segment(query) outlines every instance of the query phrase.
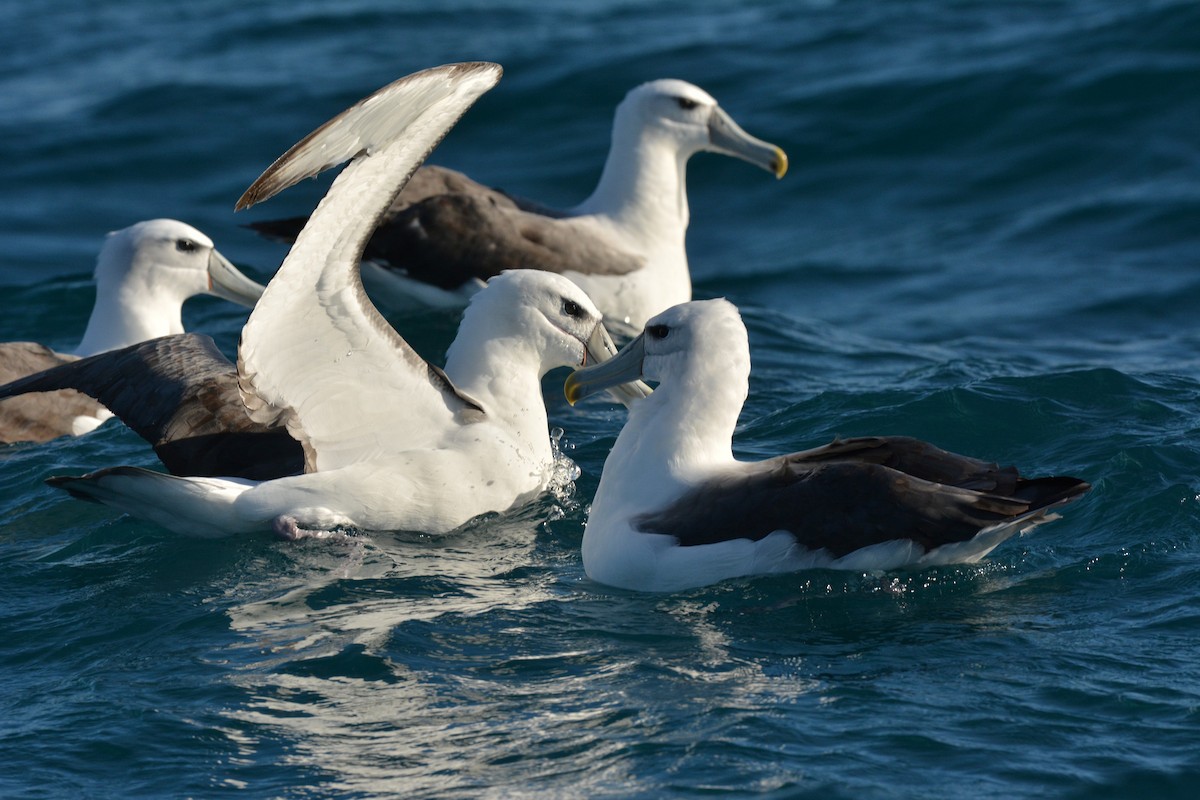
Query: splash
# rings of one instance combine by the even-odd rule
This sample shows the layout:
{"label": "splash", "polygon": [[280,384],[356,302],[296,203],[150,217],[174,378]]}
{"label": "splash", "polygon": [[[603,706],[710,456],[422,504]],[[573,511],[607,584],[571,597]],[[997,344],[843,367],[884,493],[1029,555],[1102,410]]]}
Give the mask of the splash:
{"label": "splash", "polygon": [[[550,433],[551,447],[553,455],[547,486],[549,493],[562,508],[558,510],[560,515],[579,506],[575,499],[575,482],[582,474],[579,466],[569,457],[563,453],[564,446],[561,442],[565,431],[559,427],[554,427]],[[573,449],[573,445],[567,444],[566,448]]]}

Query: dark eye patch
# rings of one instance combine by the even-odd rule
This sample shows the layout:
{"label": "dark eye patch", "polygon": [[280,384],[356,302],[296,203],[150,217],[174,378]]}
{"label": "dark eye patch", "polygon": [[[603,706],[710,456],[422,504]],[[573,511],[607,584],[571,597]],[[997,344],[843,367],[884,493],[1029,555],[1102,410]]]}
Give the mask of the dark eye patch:
{"label": "dark eye patch", "polygon": [[194,241],[187,239],[178,239],[175,244],[177,251],[188,253],[196,251],[198,249],[198,245]]}
{"label": "dark eye patch", "polygon": [[670,329],[667,325],[660,324],[647,327],[645,332],[652,338],[658,340],[666,339],[669,334]]}
{"label": "dark eye patch", "polygon": [[699,102],[690,98],[682,97],[677,97],[676,99],[680,108],[684,110],[693,110],[699,106]]}
{"label": "dark eye patch", "polygon": [[583,316],[583,308],[576,302],[569,299],[564,299],[562,307],[563,313],[570,317],[578,319]]}

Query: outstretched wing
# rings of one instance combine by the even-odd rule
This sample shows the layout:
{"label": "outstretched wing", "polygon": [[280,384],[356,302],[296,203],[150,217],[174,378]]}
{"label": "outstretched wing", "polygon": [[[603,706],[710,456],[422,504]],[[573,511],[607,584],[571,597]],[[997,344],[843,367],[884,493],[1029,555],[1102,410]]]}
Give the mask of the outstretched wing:
{"label": "outstretched wing", "polygon": [[162,462],[172,474],[184,476],[229,476],[263,480],[299,473],[304,467],[302,447],[282,428],[251,421],[242,402],[235,369],[206,335],[180,334],[152,340],[66,363],[0,387],[0,398],[69,389],[99,401],[153,447]]}
{"label": "outstretched wing", "polygon": [[393,330],[365,296],[358,264],[371,231],[416,168],[477,98],[495,84],[502,72],[496,64],[473,63],[440,67],[408,76],[378,91],[316,130],[286,153],[251,186],[237,204],[242,209],[346,159],[353,159],[320,203],[244,327],[237,365],[246,404],[255,420],[269,424],[279,421],[304,445],[307,470],[326,470],[440,442],[449,431],[482,415],[478,405],[455,390],[441,371],[429,365]]}

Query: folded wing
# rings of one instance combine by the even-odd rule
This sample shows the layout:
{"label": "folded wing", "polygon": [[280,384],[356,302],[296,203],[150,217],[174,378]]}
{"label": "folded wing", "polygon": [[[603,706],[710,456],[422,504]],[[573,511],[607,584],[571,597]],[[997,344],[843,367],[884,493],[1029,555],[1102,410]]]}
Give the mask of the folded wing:
{"label": "folded wing", "polygon": [[835,559],[871,545],[907,538],[928,551],[941,545],[970,540],[984,528],[1016,520],[1078,497],[1090,488],[1085,482],[1069,477],[1024,479],[1013,469],[943,451],[919,440],[897,437],[873,437],[835,441],[827,446],[751,464],[738,463],[737,468],[698,485],[665,509],[636,518],[633,525],[643,532],[673,535],[683,547],[741,538],[758,541],[775,531],[787,530],[807,549],[826,549]]}

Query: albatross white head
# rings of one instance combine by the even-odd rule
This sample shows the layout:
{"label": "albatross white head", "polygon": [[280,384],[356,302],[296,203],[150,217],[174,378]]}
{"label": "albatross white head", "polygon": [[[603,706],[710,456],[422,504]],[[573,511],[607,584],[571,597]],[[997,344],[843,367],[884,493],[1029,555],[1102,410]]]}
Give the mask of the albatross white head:
{"label": "albatross white head", "polygon": [[681,80],[661,79],[642,84],[630,91],[617,109],[615,125],[631,129],[641,128],[647,136],[670,138],[675,142],[675,148],[683,160],[698,152],[704,151],[720,153],[742,159],[782,178],[788,167],[787,155],[777,146],[760,140],[747,133],[721,108],[713,97],[701,88]]}
{"label": "albatross white head", "polygon": [[[483,290],[474,296],[464,315],[457,337],[447,353],[446,372],[458,387],[473,395],[482,387],[470,386],[482,377],[491,386],[497,382],[497,367],[510,374],[524,371],[537,380],[556,367],[581,367],[609,360],[617,351],[602,321],[602,314],[582,289],[561,275],[540,270],[508,270],[491,279]],[[648,391],[644,385],[614,385],[623,402],[643,397]],[[523,370],[511,369],[517,364],[528,366]]]}
{"label": "albatross white head", "polygon": [[614,119],[611,148],[599,183],[591,197],[578,207],[577,213],[606,213],[614,216],[653,213],[653,204],[669,204],[662,208],[686,228],[689,216],[685,185],[686,165],[691,156],[702,151],[719,153],[745,160],[781,178],[788,169],[788,158],[780,147],[753,137],[745,131],[722,109],[711,95],[695,85],[677,79],[660,79],[643,84],[631,90],[617,108]]}
{"label": "albatross white head", "polygon": [[665,79],[642,84],[630,91],[615,112],[610,149],[599,181],[592,194],[570,212],[582,225],[611,240],[612,246],[641,258],[643,267],[617,276],[573,272],[570,276],[584,287],[613,320],[632,330],[640,329],[649,317],[670,305],[691,299],[692,287],[686,247],[686,232],[691,219],[686,184],[686,166],[692,155],[704,151],[740,158],[782,178],[789,164],[783,149],[747,134],[703,89],[681,80]]}
{"label": "albatross white head", "polygon": [[747,332],[735,306],[723,299],[682,303],[651,318],[642,334],[630,342],[610,361],[574,372],[563,387],[570,403],[613,386],[642,378],[659,384],[647,400],[632,407],[630,419],[622,433],[622,438],[642,438],[645,445],[652,439],[663,452],[672,454],[672,461],[679,465],[707,463],[730,459],[733,431],[748,392],[750,361]]}
{"label": "albatross white head", "polygon": [[265,288],[244,275],[216,250],[210,238],[192,226],[172,219],[156,219],[142,222],[108,234],[98,258],[94,274],[97,292],[95,304],[83,339],[75,352],[83,357],[166,335],[183,333],[181,309],[185,300],[199,294],[209,294],[252,307]]}
{"label": "albatross white head", "polygon": [[[724,299],[679,304],[653,317],[647,324],[643,333],[626,345],[615,358],[603,364],[577,371],[568,378],[565,389],[567,398],[572,404],[611,385],[641,378],[661,384],[655,395],[664,396],[670,392],[696,393],[707,390],[716,376],[724,383],[743,387],[748,380],[750,365],[748,338],[745,327],[735,306]],[[739,405],[745,398],[745,389],[740,389]]]}
{"label": "albatross white head", "polygon": [[[560,275],[539,270],[511,270],[492,278],[472,299],[447,355],[445,372],[455,387],[481,407],[488,418],[501,425],[535,461],[544,462],[551,458],[546,413],[540,378],[555,367],[575,367],[603,362],[617,351],[602,321],[602,315],[582,289]],[[613,395],[626,404],[647,394],[648,388],[637,382],[629,386],[614,386]]]}

